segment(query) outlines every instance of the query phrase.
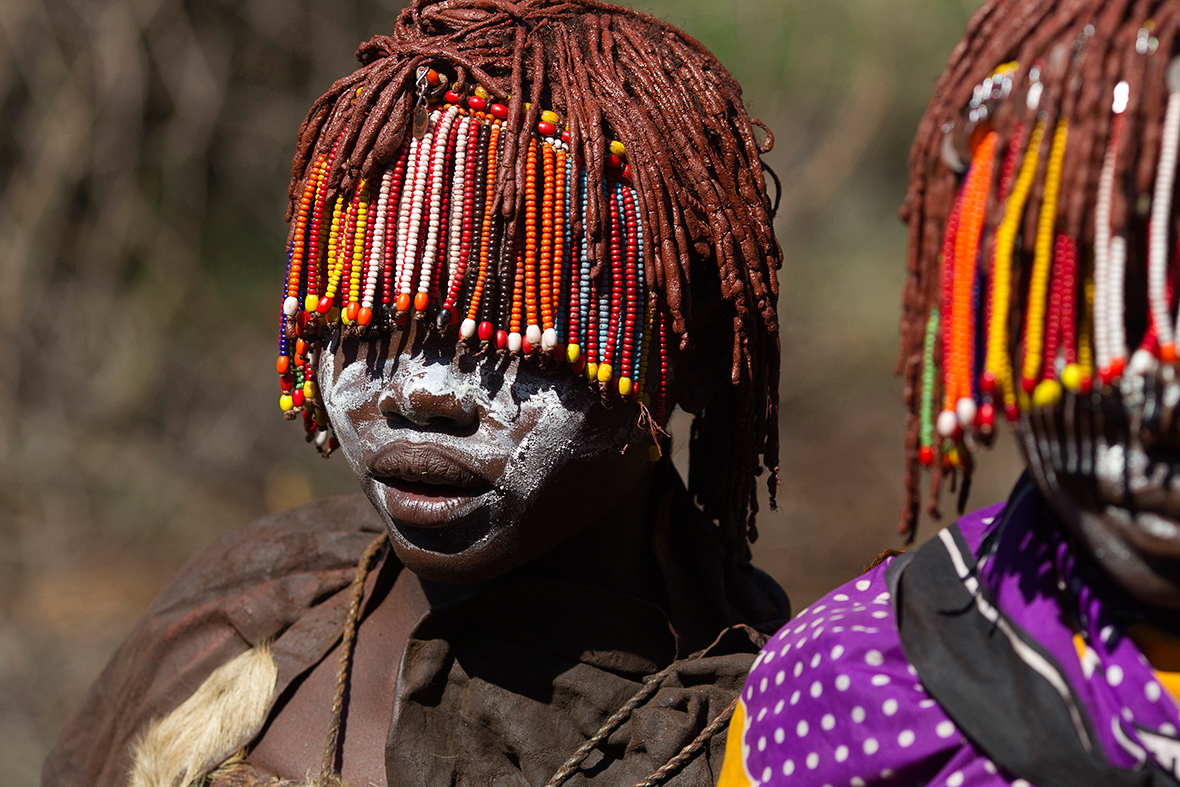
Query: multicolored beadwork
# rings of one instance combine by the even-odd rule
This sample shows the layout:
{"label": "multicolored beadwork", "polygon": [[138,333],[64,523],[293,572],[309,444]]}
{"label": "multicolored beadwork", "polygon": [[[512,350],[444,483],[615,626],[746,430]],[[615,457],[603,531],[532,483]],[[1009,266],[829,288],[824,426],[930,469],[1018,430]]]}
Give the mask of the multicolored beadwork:
{"label": "multicolored beadwork", "polygon": [[542,111],[528,153],[522,215],[514,222],[506,221],[497,203],[497,167],[505,149],[508,108],[477,87],[470,95],[446,89],[447,79],[431,69],[419,82],[425,122],[420,136],[410,134],[381,175],[360,181],[350,193],[337,194],[330,204],[325,180],[336,151],[318,161],[299,201],[288,249],[288,271],[283,293],[279,350],[280,407],[290,419],[302,410],[309,441],[325,454],[336,447],[315,379],[314,357],[322,332],[338,327],[361,336],[426,318],[441,331],[456,328],[461,341],[479,348],[565,362],[606,391],[649,404],[658,422],[663,416],[667,368],[665,317],[655,317],[643,270],[644,230],[621,142],[610,142],[604,188],[610,213],[605,241],[610,254],[595,274],[588,258],[588,239],[577,230],[585,226],[587,177],[584,167],[571,154],[557,113]]}

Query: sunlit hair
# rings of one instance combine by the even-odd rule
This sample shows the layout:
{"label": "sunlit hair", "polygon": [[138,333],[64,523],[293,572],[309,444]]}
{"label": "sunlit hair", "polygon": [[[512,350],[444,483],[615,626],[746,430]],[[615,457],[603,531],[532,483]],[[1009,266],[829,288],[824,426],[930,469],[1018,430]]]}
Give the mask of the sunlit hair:
{"label": "sunlit hair", "polygon": [[659,445],[662,441],[670,353],[725,354],[732,385],[722,385],[695,421],[690,448],[690,491],[721,527],[728,550],[747,555],[757,503],[755,477],[768,467],[772,499],[777,478],[779,350],[776,270],[781,262],[760,157],[773,144],[769,132],[759,146],[735,80],[699,42],[651,16],[602,2],[452,0],[436,3],[417,1],[399,15],[391,36],[376,36],[357,51],[363,67],[338,81],[314,104],[300,130],[287,214],[292,223],[279,352],[284,408],[292,418],[301,409],[309,440],[328,453],[335,444],[314,378],[314,357],[330,324],[341,322],[344,332],[364,337],[421,318],[477,352],[521,352],[544,364],[569,363],[609,396],[632,397]]}
{"label": "sunlit hair", "polygon": [[953,53],[922,121],[911,154],[911,183],[903,212],[910,234],[899,367],[904,376],[907,407],[905,503],[900,529],[912,535],[919,514],[922,465],[933,468],[929,509],[935,512],[943,483],[962,474],[960,509],[969,486],[972,446],[990,441],[997,412],[1015,421],[1040,408],[1074,405],[1113,392],[1126,373],[1145,374],[1176,359],[1175,220],[1174,190],[1180,122],[1180,68],[1176,60],[1180,2],[998,0],[982,7]]}

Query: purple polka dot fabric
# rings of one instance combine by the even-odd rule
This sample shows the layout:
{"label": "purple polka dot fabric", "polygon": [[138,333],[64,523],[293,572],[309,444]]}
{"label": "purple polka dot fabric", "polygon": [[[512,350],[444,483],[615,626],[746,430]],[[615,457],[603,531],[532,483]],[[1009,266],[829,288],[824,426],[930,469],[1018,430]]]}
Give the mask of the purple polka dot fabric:
{"label": "purple polka dot fabric", "polygon": [[[804,609],[765,646],[747,680],[731,730],[730,753],[741,751],[741,768],[727,762],[719,787],[759,785],[813,785],[823,787],[876,785],[1027,786],[1028,782],[1003,772],[968,740],[928,694],[903,653],[884,576],[891,559]],[[1081,581],[1068,549],[1051,526],[1033,528],[1027,518],[1044,510],[1031,504],[1028,511],[1013,510],[994,555],[982,563],[979,576],[1007,616],[1031,633],[1056,658],[1089,714],[1110,762],[1131,769],[1151,757],[1169,773],[1180,774],[1180,710],[1128,636],[1123,636],[1096,596]],[[978,510],[958,522],[964,537],[973,551],[998,523],[1005,505]],[[1062,612],[1061,593],[1071,593],[1070,604],[1085,608],[1085,632],[1074,632]],[[1081,634],[1085,652],[1080,658],[1074,634]]]}

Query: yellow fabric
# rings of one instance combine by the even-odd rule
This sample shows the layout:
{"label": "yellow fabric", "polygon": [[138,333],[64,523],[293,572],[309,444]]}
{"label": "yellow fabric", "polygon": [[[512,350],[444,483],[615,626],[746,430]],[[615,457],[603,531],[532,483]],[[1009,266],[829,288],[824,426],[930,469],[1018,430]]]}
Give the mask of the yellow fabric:
{"label": "yellow fabric", "polygon": [[742,753],[742,741],[745,725],[745,712],[744,703],[739,699],[730,722],[722,768],[717,787],[752,787],[753,781],[747,773]]}
{"label": "yellow fabric", "polygon": [[[1180,637],[1143,624],[1132,624],[1127,633],[1143,655],[1152,666],[1155,678],[1170,694],[1175,701],[1180,702]],[[1085,644],[1080,634],[1075,634],[1073,640],[1080,660],[1084,660]]]}

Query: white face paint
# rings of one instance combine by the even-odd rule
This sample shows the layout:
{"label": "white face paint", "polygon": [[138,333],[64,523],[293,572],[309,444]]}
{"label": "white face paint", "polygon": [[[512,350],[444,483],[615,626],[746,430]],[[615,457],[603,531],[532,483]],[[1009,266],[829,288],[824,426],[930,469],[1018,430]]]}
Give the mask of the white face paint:
{"label": "white face paint", "polygon": [[604,397],[561,363],[546,371],[538,361],[513,356],[475,354],[456,347],[454,339],[418,329],[377,341],[333,341],[321,359],[320,378],[325,404],[344,453],[362,487],[390,527],[399,558],[415,572],[444,581],[472,581],[496,575],[531,560],[587,526],[634,487],[646,469],[649,438],[637,428],[638,407],[615,396]]}
{"label": "white face paint", "polygon": [[1033,410],[1019,426],[1031,472],[1069,528],[1077,536],[1104,570],[1129,592],[1152,604],[1180,608],[1180,386],[1173,367],[1154,363],[1128,367],[1117,390],[1083,396],[1067,394],[1056,407]]}

